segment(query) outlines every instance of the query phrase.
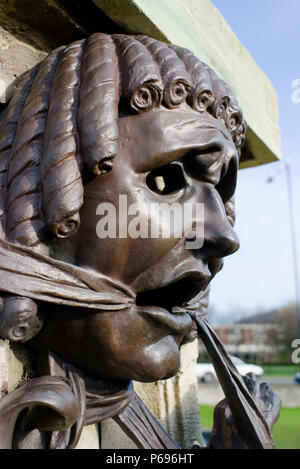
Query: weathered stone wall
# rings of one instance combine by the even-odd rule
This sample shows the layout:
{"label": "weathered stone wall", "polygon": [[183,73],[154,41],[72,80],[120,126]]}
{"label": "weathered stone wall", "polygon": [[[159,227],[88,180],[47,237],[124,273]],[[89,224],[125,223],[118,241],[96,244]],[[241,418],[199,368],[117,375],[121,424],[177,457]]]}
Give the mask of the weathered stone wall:
{"label": "weathered stone wall", "polygon": [[0,377],[1,393],[1,397],[3,397],[9,392],[16,388],[20,381],[27,378],[30,367],[30,356],[25,349],[21,346],[17,344],[11,344],[6,340],[0,340]]}
{"label": "weathered stone wall", "polygon": [[0,103],[7,103],[13,92],[14,87],[12,85],[16,78],[35,65],[39,62],[46,56],[46,52],[40,50],[20,41],[12,34],[0,26]]}
{"label": "weathered stone wall", "polygon": [[90,0],[11,0],[0,1],[0,104],[8,101],[14,89],[9,87],[14,79],[43,59],[52,50],[60,46],[85,37],[94,32],[123,32],[122,28],[116,24]]}

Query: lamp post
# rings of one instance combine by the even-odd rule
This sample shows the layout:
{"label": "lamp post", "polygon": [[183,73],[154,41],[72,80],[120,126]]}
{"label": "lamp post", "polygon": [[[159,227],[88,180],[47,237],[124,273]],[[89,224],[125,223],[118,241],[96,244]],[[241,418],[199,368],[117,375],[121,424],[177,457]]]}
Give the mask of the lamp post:
{"label": "lamp post", "polygon": [[293,263],[294,277],[296,300],[296,309],[297,325],[298,335],[300,339],[300,298],[299,279],[300,281],[298,262],[298,254],[296,232],[295,222],[294,215],[294,206],[292,185],[291,166],[291,161],[287,159],[281,162],[282,163],[279,169],[268,177],[267,183],[271,183],[279,172],[285,171],[287,184],[288,205],[290,226],[291,242],[293,258]]}

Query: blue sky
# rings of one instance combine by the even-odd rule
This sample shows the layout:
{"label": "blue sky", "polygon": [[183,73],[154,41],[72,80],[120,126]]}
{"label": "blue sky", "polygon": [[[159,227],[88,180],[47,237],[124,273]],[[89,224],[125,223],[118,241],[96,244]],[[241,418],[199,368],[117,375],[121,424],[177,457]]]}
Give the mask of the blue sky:
{"label": "blue sky", "polygon": [[[236,195],[237,215],[236,230],[239,236],[241,244],[240,250],[231,257],[226,259],[224,268],[213,281],[211,292],[211,306],[222,320],[231,315],[249,315],[254,312],[279,307],[286,303],[295,301],[295,291],[289,215],[285,172],[279,171],[272,184],[267,184],[266,180],[270,174],[278,171],[281,164],[277,162],[259,167],[240,171]],[[283,156],[291,160],[293,187],[294,211],[299,256],[300,249],[300,105],[293,102],[291,96],[293,91],[292,82],[300,77],[300,0],[253,0],[249,1],[229,0],[212,0],[213,4],[217,7],[241,42],[248,50],[256,62],[273,84],[278,94],[282,148]]]}

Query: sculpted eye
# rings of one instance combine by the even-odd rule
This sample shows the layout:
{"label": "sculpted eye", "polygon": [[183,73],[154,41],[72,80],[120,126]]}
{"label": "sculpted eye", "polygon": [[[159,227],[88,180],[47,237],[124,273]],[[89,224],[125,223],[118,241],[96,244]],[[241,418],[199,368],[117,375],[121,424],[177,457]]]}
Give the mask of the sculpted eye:
{"label": "sculpted eye", "polygon": [[178,192],[186,186],[186,182],[182,167],[178,164],[174,163],[171,163],[164,166],[155,169],[151,171],[148,175],[146,179],[146,183],[149,188],[154,192],[160,195],[167,195]]}

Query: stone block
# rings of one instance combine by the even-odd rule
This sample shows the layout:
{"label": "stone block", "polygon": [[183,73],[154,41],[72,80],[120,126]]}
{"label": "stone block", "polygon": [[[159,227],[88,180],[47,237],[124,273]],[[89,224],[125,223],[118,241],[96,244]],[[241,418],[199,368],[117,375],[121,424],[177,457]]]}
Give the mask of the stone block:
{"label": "stone block", "polygon": [[36,49],[18,40],[10,33],[0,26],[0,103],[7,103],[14,91],[14,86],[11,86],[17,77],[18,77],[41,61],[47,55],[44,51]]}
{"label": "stone block", "polygon": [[99,428],[97,424],[93,424],[95,425],[91,425],[84,427],[79,441],[76,447],[76,449],[99,449]]}

